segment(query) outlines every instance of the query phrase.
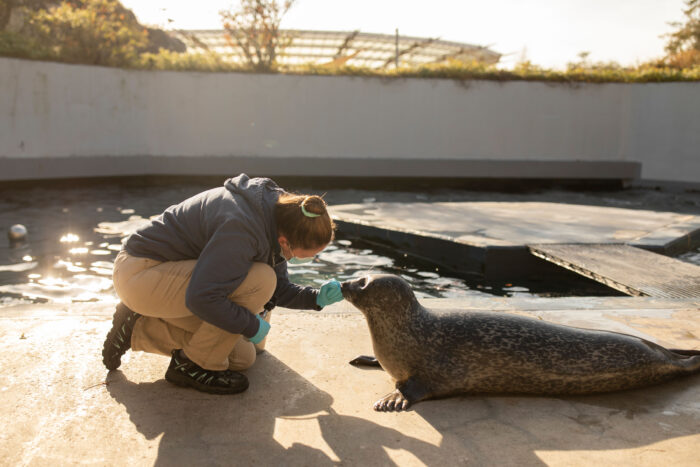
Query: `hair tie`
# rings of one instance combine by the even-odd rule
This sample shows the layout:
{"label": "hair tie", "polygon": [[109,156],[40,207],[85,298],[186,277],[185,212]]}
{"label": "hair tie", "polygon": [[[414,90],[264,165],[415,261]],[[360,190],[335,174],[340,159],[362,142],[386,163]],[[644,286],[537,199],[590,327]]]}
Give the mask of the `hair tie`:
{"label": "hair tie", "polygon": [[318,217],[321,215],[319,214],[309,212],[305,209],[304,205],[301,205],[301,210],[303,214],[307,217],[313,218]]}

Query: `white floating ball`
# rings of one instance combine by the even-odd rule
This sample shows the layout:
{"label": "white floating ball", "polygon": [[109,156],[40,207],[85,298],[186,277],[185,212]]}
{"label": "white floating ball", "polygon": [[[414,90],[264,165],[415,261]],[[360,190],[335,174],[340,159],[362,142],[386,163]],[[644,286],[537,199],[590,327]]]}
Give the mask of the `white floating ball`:
{"label": "white floating ball", "polygon": [[28,232],[26,226],[19,224],[15,224],[10,227],[8,231],[8,238],[12,241],[20,241],[25,240]]}

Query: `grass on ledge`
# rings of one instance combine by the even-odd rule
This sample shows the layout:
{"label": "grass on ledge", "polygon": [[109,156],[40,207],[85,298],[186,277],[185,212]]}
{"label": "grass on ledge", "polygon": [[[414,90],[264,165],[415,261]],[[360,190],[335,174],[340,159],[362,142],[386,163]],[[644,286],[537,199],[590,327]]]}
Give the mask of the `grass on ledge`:
{"label": "grass on ledge", "polygon": [[536,81],[566,83],[584,82],[589,83],[640,83],[661,82],[700,81],[700,65],[690,69],[681,69],[649,67],[632,69],[604,68],[575,68],[564,71],[551,70],[534,67],[522,67],[511,70],[502,70],[495,67],[477,64],[451,63],[449,64],[434,64],[417,67],[403,67],[396,69],[383,70],[349,67],[334,68],[310,65],[292,68],[284,72],[296,74],[355,76],[390,78],[408,78],[447,79],[463,81],[471,80],[514,81]]}
{"label": "grass on ledge", "polygon": [[[565,71],[550,70],[530,65],[520,66],[512,70],[502,70],[492,66],[475,63],[452,62],[445,64],[431,64],[418,67],[405,67],[384,69],[344,66],[327,66],[310,64],[297,66],[280,67],[263,72],[284,74],[322,76],[350,76],[387,79],[400,78],[445,79],[462,81],[473,80],[514,81],[535,81],[569,83],[581,82],[590,83],[634,83],[700,81],[700,66],[682,69],[651,67],[627,68],[571,68]],[[176,53],[162,50],[157,54],[148,53],[142,54],[139,62],[132,68],[154,70],[216,72],[261,72],[248,67],[228,62],[215,53],[201,54]]]}
{"label": "grass on ledge", "polygon": [[[700,81],[700,66],[682,69],[645,66],[634,68],[606,67],[588,67],[570,68],[565,71],[550,70],[529,64],[521,65],[512,70],[502,70],[492,66],[475,63],[452,62],[444,64],[432,64],[416,67],[405,67],[386,69],[378,69],[343,66],[326,66],[309,64],[300,66],[280,67],[264,72],[269,73],[320,76],[350,76],[387,79],[416,78],[427,79],[445,79],[461,81],[476,80],[507,81],[531,81],[565,83],[647,83]],[[204,53],[196,54],[171,52],[161,49],[160,53],[143,53],[126,68],[130,69],[172,71],[221,72],[242,72],[246,73],[261,72],[251,68],[228,62],[215,53]],[[0,33],[0,56],[62,62],[61,57],[51,50],[38,47],[15,36]]]}

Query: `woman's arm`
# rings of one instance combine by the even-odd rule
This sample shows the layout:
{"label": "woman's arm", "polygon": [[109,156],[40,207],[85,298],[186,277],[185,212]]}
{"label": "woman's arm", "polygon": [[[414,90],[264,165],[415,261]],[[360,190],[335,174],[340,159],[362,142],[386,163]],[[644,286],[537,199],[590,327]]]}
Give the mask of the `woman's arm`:
{"label": "woman's arm", "polygon": [[279,264],[274,267],[277,277],[277,286],[273,296],[276,301],[275,305],[293,309],[310,309],[320,311],[322,308],[315,303],[318,294],[318,290],[311,287],[304,287],[290,282],[288,277],[287,262],[285,261]]}
{"label": "woman's arm", "polygon": [[215,233],[200,254],[192,274],[186,293],[186,305],[191,312],[203,320],[226,331],[236,334],[241,334],[249,338],[255,335],[259,327],[259,322],[251,311],[229,300],[228,296],[240,286],[252,265],[258,242],[243,226],[228,225],[221,228]]}

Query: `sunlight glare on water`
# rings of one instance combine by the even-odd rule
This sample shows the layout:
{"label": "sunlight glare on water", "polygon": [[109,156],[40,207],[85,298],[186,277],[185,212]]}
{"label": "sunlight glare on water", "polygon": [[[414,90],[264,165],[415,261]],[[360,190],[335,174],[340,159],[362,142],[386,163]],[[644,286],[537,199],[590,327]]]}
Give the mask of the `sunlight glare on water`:
{"label": "sunlight glare on water", "polygon": [[[113,221],[98,220],[92,228],[62,232],[52,239],[45,238],[40,246],[33,241],[21,246],[21,256],[9,255],[21,261],[14,264],[0,265],[0,273],[11,274],[10,279],[2,281],[0,287],[0,307],[23,303],[56,303],[89,302],[115,303],[119,300],[114,292],[111,279],[114,260],[126,238],[139,228],[149,222],[150,218],[136,214],[134,209],[124,208],[119,210],[119,215],[128,215],[128,219]],[[332,278],[342,281],[359,277],[369,273],[397,273],[416,286],[418,297],[435,296],[454,297],[479,294],[483,292],[468,289],[459,279],[443,278],[437,273],[397,267],[391,258],[377,254],[368,248],[354,248],[351,240],[337,239],[316,257],[315,262],[299,265],[289,265],[289,274],[292,281],[302,285],[318,287],[325,281]],[[68,214],[71,210],[62,209],[61,213]],[[35,248],[42,252],[37,254],[31,253]],[[92,212],[101,213],[105,210],[96,209]]]}
{"label": "sunlight glare on water", "polygon": [[71,233],[69,233],[62,236],[59,241],[62,243],[74,243],[80,240],[78,235]]}

